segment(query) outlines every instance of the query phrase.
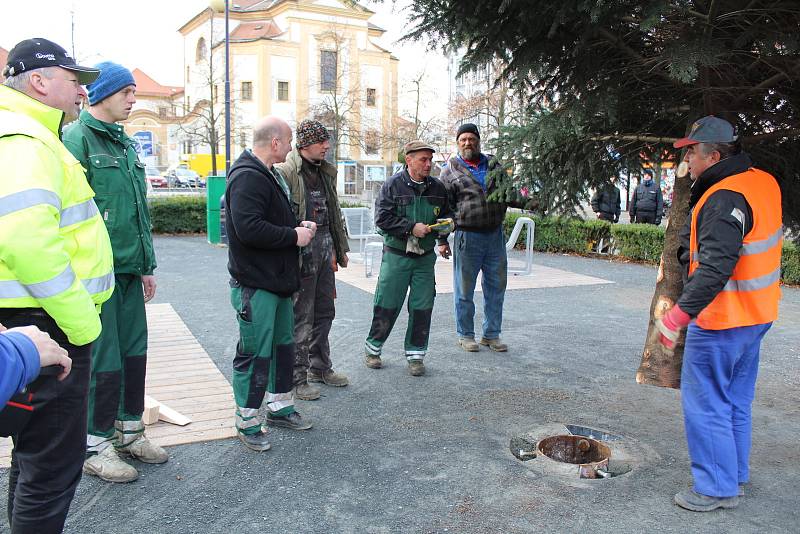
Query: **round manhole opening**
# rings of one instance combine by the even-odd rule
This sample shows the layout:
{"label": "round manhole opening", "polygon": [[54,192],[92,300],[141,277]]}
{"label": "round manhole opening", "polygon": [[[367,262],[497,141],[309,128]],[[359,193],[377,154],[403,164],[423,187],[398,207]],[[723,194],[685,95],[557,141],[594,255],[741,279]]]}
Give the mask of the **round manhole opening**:
{"label": "round manhole opening", "polygon": [[537,448],[539,453],[555,461],[579,466],[579,473],[581,478],[595,478],[599,476],[605,478],[609,476],[607,472],[608,462],[612,452],[608,446],[596,440],[584,436],[568,435],[557,435],[544,438],[539,441]]}

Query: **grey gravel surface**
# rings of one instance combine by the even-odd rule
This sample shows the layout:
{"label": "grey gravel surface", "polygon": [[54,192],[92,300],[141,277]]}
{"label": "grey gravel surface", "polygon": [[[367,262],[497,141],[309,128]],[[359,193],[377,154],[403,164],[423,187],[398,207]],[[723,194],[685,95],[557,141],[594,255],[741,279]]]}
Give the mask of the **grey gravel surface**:
{"label": "grey gravel surface", "polygon": [[[169,448],[170,462],[161,466],[137,464],[142,478],[128,485],[112,485],[84,476],[67,521],[67,533],[141,532],[174,533],[525,533],[537,531],[570,532],[796,532],[800,523],[798,387],[800,383],[800,289],[785,289],[780,320],[765,339],[755,408],[752,484],[738,509],[702,514],[683,511],[672,504],[672,495],[691,483],[678,392],[634,383],[656,274],[653,267],[560,255],[535,254],[538,264],[613,280],[615,284],[511,291],[506,296],[503,338],[512,348],[507,354],[463,352],[456,348],[451,294],[439,295],[435,306],[426,377],[409,377],[401,350],[406,321],[402,315],[384,350],[385,369],[369,370],[363,364],[363,343],[371,318],[372,295],[338,283],[337,316],[330,337],[335,368],[351,377],[347,388],[324,388],[320,401],[298,403],[300,412],[316,423],[312,431],[271,430],[272,450],[259,454],[248,451],[235,439]],[[204,238],[157,237],[159,302],[170,302],[229,380],[237,333],[227,289],[227,249],[206,245]],[[509,451],[509,439],[555,421],[605,429],[639,442],[653,454],[644,465],[623,476],[588,483],[542,474],[514,458]]]}

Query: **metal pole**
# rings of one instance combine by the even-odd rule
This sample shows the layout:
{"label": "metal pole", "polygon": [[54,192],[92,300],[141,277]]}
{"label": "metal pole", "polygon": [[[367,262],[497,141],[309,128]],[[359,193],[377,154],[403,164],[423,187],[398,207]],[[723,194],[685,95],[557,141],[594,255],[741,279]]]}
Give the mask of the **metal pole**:
{"label": "metal pole", "polygon": [[230,148],[231,144],[231,138],[230,95],[230,68],[229,64],[230,60],[229,43],[229,1],[225,0],[225,146],[225,153],[226,161],[225,166],[227,179],[229,173],[231,161],[231,152]]}

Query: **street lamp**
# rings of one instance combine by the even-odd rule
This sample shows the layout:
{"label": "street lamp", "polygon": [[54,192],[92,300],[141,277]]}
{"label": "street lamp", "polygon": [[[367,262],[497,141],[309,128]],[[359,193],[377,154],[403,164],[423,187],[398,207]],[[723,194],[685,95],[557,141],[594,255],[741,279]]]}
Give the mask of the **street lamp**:
{"label": "street lamp", "polygon": [[[229,7],[228,0],[209,0],[209,6],[215,12],[224,12],[225,26],[225,160],[226,180],[230,169],[231,156],[230,151],[231,142],[230,135],[231,128],[230,109],[230,73],[229,62],[230,58],[229,45]],[[211,54],[213,54],[213,41],[211,44]]]}

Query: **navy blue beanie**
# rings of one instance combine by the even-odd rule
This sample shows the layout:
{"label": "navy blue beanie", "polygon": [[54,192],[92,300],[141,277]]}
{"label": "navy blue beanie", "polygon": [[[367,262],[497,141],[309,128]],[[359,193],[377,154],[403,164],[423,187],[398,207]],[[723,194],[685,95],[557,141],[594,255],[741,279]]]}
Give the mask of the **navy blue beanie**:
{"label": "navy blue beanie", "polygon": [[95,67],[101,70],[100,74],[95,81],[87,86],[88,99],[90,105],[94,105],[124,88],[134,84],[135,87],[135,81],[131,72],[123,66],[113,62],[109,61],[98,63]]}

